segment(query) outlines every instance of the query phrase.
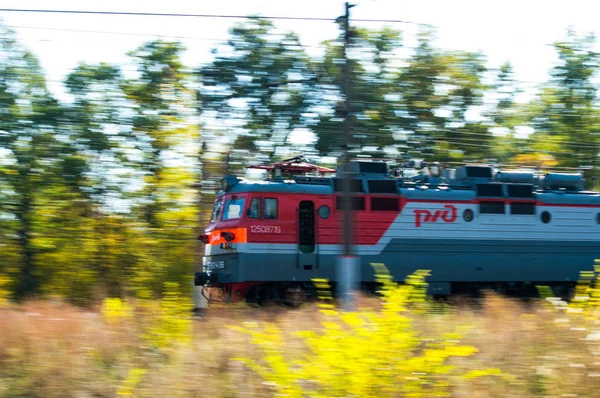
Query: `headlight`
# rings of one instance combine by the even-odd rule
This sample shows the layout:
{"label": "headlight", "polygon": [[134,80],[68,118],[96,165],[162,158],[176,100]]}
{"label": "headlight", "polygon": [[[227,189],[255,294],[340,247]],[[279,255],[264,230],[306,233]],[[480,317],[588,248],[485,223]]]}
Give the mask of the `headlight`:
{"label": "headlight", "polygon": [[230,232],[221,232],[221,237],[225,239],[226,241],[230,242],[234,240],[235,238],[235,234]]}
{"label": "headlight", "polygon": [[209,241],[209,236],[207,234],[203,234],[197,237],[199,238],[196,238],[202,242],[202,243],[207,244]]}
{"label": "headlight", "polygon": [[238,176],[232,175],[226,175],[221,181],[221,187],[224,192],[228,191],[239,182],[242,180],[237,177]]}

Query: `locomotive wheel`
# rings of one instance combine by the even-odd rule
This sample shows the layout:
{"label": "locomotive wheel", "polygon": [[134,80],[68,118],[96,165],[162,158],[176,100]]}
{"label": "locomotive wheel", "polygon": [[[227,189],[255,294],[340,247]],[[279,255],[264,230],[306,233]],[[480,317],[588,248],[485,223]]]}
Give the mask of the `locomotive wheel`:
{"label": "locomotive wheel", "polygon": [[298,308],[303,304],[307,302],[310,295],[302,286],[290,286],[283,284],[271,283],[273,284],[268,284],[258,285],[251,288],[246,296],[246,301],[248,304],[257,305],[261,307],[266,307],[274,305],[281,305],[293,308]]}
{"label": "locomotive wheel", "polygon": [[298,287],[289,287],[286,292],[286,302],[290,307],[294,308],[298,308],[307,301],[307,294],[302,288]]}

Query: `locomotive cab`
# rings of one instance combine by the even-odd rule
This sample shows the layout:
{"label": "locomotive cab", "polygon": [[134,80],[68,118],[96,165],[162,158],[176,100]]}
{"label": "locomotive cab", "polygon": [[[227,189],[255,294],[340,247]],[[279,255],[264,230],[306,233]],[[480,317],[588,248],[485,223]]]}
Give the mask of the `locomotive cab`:
{"label": "locomotive cab", "polygon": [[[195,274],[194,284],[198,286],[211,285],[218,285],[226,274],[232,274],[235,270],[229,265],[236,262],[235,256],[240,246],[247,242],[246,230],[240,227],[245,209],[247,196],[244,192],[231,192],[233,187],[243,180],[235,176],[229,175],[222,179],[222,191],[217,194],[209,222],[204,231],[198,238],[205,246],[203,261],[203,271]],[[229,267],[231,271],[227,271]]]}
{"label": "locomotive cab", "polygon": [[[226,176],[223,181],[223,190],[217,195],[209,223],[199,238],[205,245],[202,273],[196,274],[195,284],[212,286],[223,290],[226,297],[233,301],[244,298],[251,299],[252,295],[269,296],[276,299],[286,296],[288,290],[303,284],[312,286],[312,279],[332,275],[324,275],[319,263],[319,252],[317,242],[317,208],[325,207],[330,212],[332,199],[330,186],[311,187],[280,178],[264,181],[246,181],[234,176]],[[329,173],[335,170],[326,169]]]}

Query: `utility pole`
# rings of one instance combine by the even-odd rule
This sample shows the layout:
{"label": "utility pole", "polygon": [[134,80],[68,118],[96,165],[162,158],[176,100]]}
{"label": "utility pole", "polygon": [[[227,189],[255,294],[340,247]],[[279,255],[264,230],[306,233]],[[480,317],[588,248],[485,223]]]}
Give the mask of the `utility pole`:
{"label": "utility pole", "polygon": [[359,259],[355,254],[353,248],[352,191],[351,186],[353,173],[350,168],[349,161],[349,153],[348,149],[352,138],[352,100],[350,91],[350,72],[347,52],[350,42],[350,29],[349,25],[350,9],[355,6],[345,2],[345,14],[341,19],[343,24],[344,40],[342,51],[344,63],[343,65],[342,88],[344,100],[344,142],[342,170],[343,200],[343,212],[344,216],[343,225],[343,235],[344,241],[343,254],[338,258],[337,271],[337,277],[339,292],[339,296],[344,301],[346,310],[352,310],[354,306],[353,299],[353,293],[359,279]]}
{"label": "utility pole", "polygon": [[[201,137],[200,144],[200,150],[198,154],[199,172],[197,176],[197,181],[198,208],[197,206],[198,215],[197,219],[198,225],[197,235],[204,234],[204,227],[207,223],[214,198],[212,195],[208,195],[208,187],[214,191],[214,187],[211,185],[212,181],[209,176],[210,172],[208,164],[208,146],[206,140]],[[208,301],[203,294],[203,286],[193,286],[193,292],[194,314],[201,315],[203,311],[208,308]],[[203,266],[204,244],[198,239],[196,239],[195,254],[196,266],[195,272],[199,272],[203,271]]]}

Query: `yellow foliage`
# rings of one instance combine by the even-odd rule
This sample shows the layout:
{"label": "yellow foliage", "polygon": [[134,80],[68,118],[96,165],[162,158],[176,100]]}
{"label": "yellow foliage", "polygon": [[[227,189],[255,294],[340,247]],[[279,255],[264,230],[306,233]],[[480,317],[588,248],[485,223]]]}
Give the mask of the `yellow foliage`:
{"label": "yellow foliage", "polygon": [[518,154],[511,158],[510,161],[515,163],[520,164],[534,165],[542,167],[549,167],[556,166],[560,163],[551,155],[540,153],[529,153],[527,154]]}
{"label": "yellow foliage", "polygon": [[556,309],[563,310],[570,314],[579,314],[590,320],[600,320],[600,260],[596,259],[594,262],[594,271],[581,271],[579,280],[575,287],[574,294],[568,303],[562,301],[554,295],[550,287],[546,286],[536,286],[540,296],[547,305]]}
{"label": "yellow foliage", "polygon": [[139,368],[135,368],[130,370],[127,377],[123,381],[119,387],[117,393],[120,396],[132,396],[135,389],[141,381],[144,375],[147,371],[144,369]]}
{"label": "yellow foliage", "polygon": [[116,323],[127,319],[131,317],[132,311],[129,305],[118,298],[106,298],[103,302],[101,310],[101,314],[103,319],[109,323]]}
{"label": "yellow foliage", "polygon": [[557,298],[554,295],[554,293],[550,287],[545,285],[536,285],[536,289],[540,298],[542,299],[542,304],[543,306],[552,308],[555,307]]}
{"label": "yellow foliage", "polygon": [[600,260],[596,259],[594,263],[594,271],[582,271],[580,274],[580,278],[575,288],[574,296],[568,305],[569,312],[577,312],[597,320],[600,316]]}
{"label": "yellow foliage", "polygon": [[[267,324],[262,326],[254,322],[232,329],[248,334],[251,338],[251,342],[261,348],[262,356],[259,361],[246,358],[237,358],[255,371],[280,395],[291,397],[397,397],[431,397],[450,396],[451,378],[463,376],[473,377],[495,375],[502,373],[494,369],[462,375],[450,364],[453,357],[470,357],[478,351],[475,347],[460,344],[458,333],[433,339],[424,339],[413,324],[413,317],[426,314],[427,308],[425,279],[428,271],[420,271],[408,277],[404,285],[395,284],[383,264],[374,264],[378,281],[382,284],[382,309],[378,311],[365,309],[354,312],[339,312],[330,303],[320,309],[324,318],[319,331],[302,331],[295,335],[303,341],[303,356],[295,356],[288,352],[290,344],[285,341],[284,333],[275,325]],[[317,280],[317,290],[321,292],[326,284],[324,280]]]}
{"label": "yellow foliage", "polygon": [[380,120],[381,118],[380,112],[375,110],[365,110],[364,113],[365,116],[372,120]]}
{"label": "yellow foliage", "polygon": [[190,299],[182,296],[177,283],[169,282],[164,283],[165,290],[164,295],[157,309],[157,311],[145,335],[145,338],[152,348],[168,352],[178,346],[187,344],[191,341],[192,335],[192,321],[189,316],[193,307]]}
{"label": "yellow foliage", "polygon": [[479,370],[479,369],[471,371],[464,375],[464,378],[469,379],[470,379],[487,376],[503,376],[504,374],[500,369],[496,368],[489,368],[491,369],[487,369]]}
{"label": "yellow foliage", "polygon": [[8,306],[9,302],[10,291],[7,288],[10,282],[10,280],[8,277],[0,275],[0,308],[2,308]]}

